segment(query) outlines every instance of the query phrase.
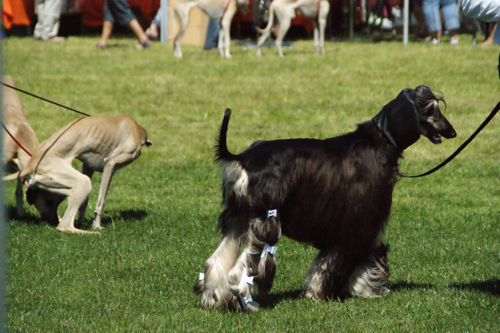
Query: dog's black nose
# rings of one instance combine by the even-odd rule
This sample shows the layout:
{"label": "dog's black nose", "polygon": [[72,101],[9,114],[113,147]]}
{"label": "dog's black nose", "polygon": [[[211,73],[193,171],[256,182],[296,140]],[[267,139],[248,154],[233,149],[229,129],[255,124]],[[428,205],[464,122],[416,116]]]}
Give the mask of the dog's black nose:
{"label": "dog's black nose", "polygon": [[448,139],[455,138],[457,135],[456,131],[452,128],[450,128],[447,132],[442,134],[442,136],[443,136]]}

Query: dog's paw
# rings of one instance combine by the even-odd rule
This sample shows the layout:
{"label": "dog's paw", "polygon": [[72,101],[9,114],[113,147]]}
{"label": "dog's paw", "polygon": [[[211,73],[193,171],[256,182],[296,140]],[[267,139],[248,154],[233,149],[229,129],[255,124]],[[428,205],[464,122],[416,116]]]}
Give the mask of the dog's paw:
{"label": "dog's paw", "polygon": [[218,298],[214,290],[205,290],[202,295],[201,302],[202,303],[202,307],[208,309],[216,308],[218,303]]}
{"label": "dog's paw", "polygon": [[390,289],[386,287],[384,287],[382,288],[376,292],[378,295],[378,297],[385,297],[389,296],[390,292]]}
{"label": "dog's paw", "polygon": [[193,287],[193,292],[198,295],[201,295],[205,290],[205,285],[204,280],[199,280]]}
{"label": "dog's paw", "polygon": [[233,299],[233,303],[237,306],[235,306],[239,311],[244,312],[257,312],[260,306],[259,303],[258,303],[252,299],[251,295],[246,297],[241,296],[243,295],[237,294]]}
{"label": "dog's paw", "polygon": [[309,288],[304,290],[303,290],[299,296],[301,298],[307,298],[314,301],[319,301],[324,299],[324,296],[319,294],[318,293],[313,291],[313,290]]}

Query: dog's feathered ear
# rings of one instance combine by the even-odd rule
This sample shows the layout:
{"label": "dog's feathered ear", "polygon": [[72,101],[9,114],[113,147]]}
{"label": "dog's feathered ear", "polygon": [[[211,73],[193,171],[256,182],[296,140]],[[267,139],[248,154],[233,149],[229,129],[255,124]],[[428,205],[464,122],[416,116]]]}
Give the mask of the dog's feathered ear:
{"label": "dog's feathered ear", "polygon": [[420,130],[419,119],[416,106],[415,105],[415,90],[409,88],[401,91],[397,98],[388,103],[372,120],[375,125],[392,144],[398,149],[402,151],[417,141],[420,137]]}

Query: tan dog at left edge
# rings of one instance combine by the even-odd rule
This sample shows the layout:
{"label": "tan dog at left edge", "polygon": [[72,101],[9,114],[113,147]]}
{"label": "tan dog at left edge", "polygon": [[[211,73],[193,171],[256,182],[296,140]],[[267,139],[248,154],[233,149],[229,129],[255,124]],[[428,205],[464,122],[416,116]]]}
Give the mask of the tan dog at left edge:
{"label": "tan dog at left edge", "polygon": [[[67,232],[82,233],[92,233],[78,229],[73,225],[78,210],[80,220],[84,216],[91,187],[91,177],[95,171],[103,173],[92,229],[101,229],[101,215],[104,205],[107,192],[114,172],[132,162],[140,156],[142,145],[151,146],[151,142],[147,138],[147,133],[145,129],[131,118],[124,115],[116,116],[88,117],[75,120],[57,132],[39,146],[26,166],[20,173],[4,177],[5,182],[19,177],[24,180],[28,187],[26,194],[28,203],[34,204],[43,219],[52,222],[58,221],[58,230]],[[57,207],[67,196],[68,204],[64,215],[60,220],[57,215]],[[83,162],[81,173],[72,167],[72,162],[75,158]]]}
{"label": "tan dog at left edge", "polygon": [[[29,124],[24,113],[21,100],[16,91],[9,87],[3,87],[3,124],[12,136],[31,154],[38,147],[39,142],[34,131]],[[30,157],[11,137],[4,129],[0,130],[4,132],[3,137],[3,150],[2,157],[4,166],[7,170],[16,171],[22,170],[28,163]],[[21,179],[18,179],[15,192],[16,200],[17,215],[20,217],[24,216],[23,201],[23,192]],[[7,84],[14,87],[14,82],[10,74],[3,76],[3,83]]]}

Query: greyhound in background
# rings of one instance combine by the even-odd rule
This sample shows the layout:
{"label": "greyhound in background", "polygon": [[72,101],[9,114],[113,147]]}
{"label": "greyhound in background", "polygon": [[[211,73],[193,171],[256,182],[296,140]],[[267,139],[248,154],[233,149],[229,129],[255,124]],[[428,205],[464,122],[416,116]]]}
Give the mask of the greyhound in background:
{"label": "greyhound in background", "polygon": [[[58,230],[67,232],[80,233],[92,233],[75,228],[74,222],[77,213],[79,210],[79,219],[83,219],[88,201],[88,196],[91,190],[91,177],[95,171],[103,173],[93,224],[93,229],[101,229],[101,215],[112,176],[118,170],[129,164],[140,156],[142,145],[151,146],[151,142],[147,138],[147,133],[145,129],[131,118],[124,115],[103,117],[87,117],[78,119],[70,123],[57,132],[44,142],[33,152],[33,156],[19,174],[14,174],[3,178],[7,181],[17,178],[24,179],[28,187],[26,194],[28,203],[33,204],[43,219],[52,222],[58,222]],[[57,214],[57,207],[67,196],[68,204],[64,216],[60,220]],[[75,158],[82,161],[82,174],[72,167],[72,162]]]}
{"label": "greyhound in background", "polygon": [[[6,132],[3,136],[3,162],[5,169],[14,172],[22,170],[27,164],[30,158],[29,153],[33,152],[38,147],[39,142],[34,131],[29,124],[25,116],[20,98],[15,90],[8,87],[3,87],[3,124],[7,130],[20,144],[16,143]],[[23,192],[21,179],[18,179],[15,192],[16,200],[17,215],[20,217],[24,216],[23,199]],[[14,81],[10,75],[6,75],[2,77],[4,83],[14,87]],[[26,148],[25,152],[22,147]]]}
{"label": "greyhound in background", "polygon": [[248,0],[178,0],[174,2],[174,12],[180,24],[180,27],[174,39],[174,57],[182,58],[181,43],[182,37],[189,23],[189,12],[193,6],[197,6],[201,9],[208,15],[210,19],[221,19],[221,27],[219,34],[218,48],[221,56],[225,56],[227,58],[231,58],[230,51],[230,28],[232,20],[238,8],[244,12],[247,13]]}
{"label": "greyhound in background", "polygon": [[269,15],[267,27],[263,29],[256,27],[257,31],[262,34],[258,39],[257,48],[257,56],[261,56],[261,47],[269,37],[271,33],[275,13],[279,24],[279,31],[275,43],[280,57],[283,57],[282,48],[283,40],[291,25],[291,19],[295,17],[295,10],[298,9],[305,17],[314,18],[314,46],[317,54],[324,54],[324,40],[326,24],[326,20],[330,9],[330,5],[328,0],[273,0],[269,7]]}

